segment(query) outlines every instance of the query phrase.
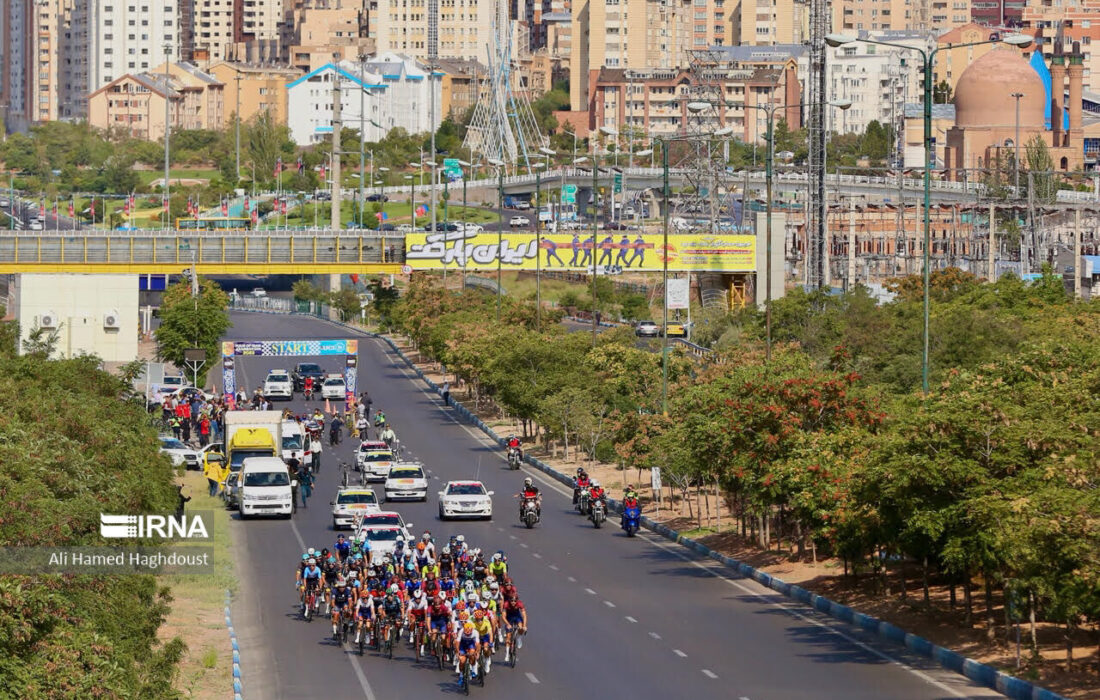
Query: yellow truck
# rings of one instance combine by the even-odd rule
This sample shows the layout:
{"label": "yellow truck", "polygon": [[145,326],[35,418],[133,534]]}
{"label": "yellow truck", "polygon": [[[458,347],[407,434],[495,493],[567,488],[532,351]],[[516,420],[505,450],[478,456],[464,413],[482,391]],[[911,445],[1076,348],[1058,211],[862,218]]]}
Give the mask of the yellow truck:
{"label": "yellow truck", "polygon": [[225,437],[226,457],[229,469],[223,494],[227,504],[231,508],[239,506],[237,482],[244,460],[253,457],[282,457],[282,413],[278,411],[230,411],[225,414]]}

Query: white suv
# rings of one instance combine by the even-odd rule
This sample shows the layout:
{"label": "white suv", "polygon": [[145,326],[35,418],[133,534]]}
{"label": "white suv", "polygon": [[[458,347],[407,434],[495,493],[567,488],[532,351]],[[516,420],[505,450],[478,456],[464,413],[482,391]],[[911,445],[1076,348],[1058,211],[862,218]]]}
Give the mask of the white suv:
{"label": "white suv", "polygon": [[265,397],[269,399],[282,398],[289,400],[293,398],[293,385],[289,373],[285,370],[273,370],[268,375],[265,381],[263,392]]}
{"label": "white suv", "polygon": [[346,383],[342,375],[329,375],[324,379],[321,390],[322,399],[337,399],[342,400],[346,398]]}

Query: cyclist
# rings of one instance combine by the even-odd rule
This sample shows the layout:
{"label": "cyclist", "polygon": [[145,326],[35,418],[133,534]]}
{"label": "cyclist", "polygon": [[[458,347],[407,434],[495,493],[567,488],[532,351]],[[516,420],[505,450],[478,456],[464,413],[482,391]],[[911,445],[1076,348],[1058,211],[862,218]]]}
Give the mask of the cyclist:
{"label": "cyclist", "polygon": [[[428,609],[429,625],[429,638],[433,644],[437,636],[442,632],[447,637],[447,629],[450,622],[452,612],[449,604],[444,596],[441,594],[431,599]],[[447,648],[447,642],[445,641],[444,647]]]}
{"label": "cyclist", "polygon": [[499,578],[507,574],[507,561],[502,550],[498,550],[492,557],[492,559],[488,566],[489,573],[493,576]]}
{"label": "cyclist", "polygon": [[[412,592],[411,599],[407,607],[407,615],[409,634],[409,642],[413,643],[415,639],[415,632],[418,625],[425,626],[428,607],[428,599],[422,590],[417,589]],[[419,653],[424,654],[423,642]]]}
{"label": "cyclist", "polygon": [[523,504],[529,499],[535,499],[537,511],[541,519],[541,496],[538,487],[534,485],[531,477],[525,477],[523,488],[520,494],[520,513],[521,519],[523,514]]}
{"label": "cyclist", "polygon": [[346,565],[349,575],[361,575],[365,567],[362,554],[356,553],[353,555],[349,556]]}
{"label": "cyclist", "polygon": [[360,640],[360,636],[363,632],[364,626],[369,636],[374,612],[374,598],[370,590],[362,592],[358,597],[355,609],[356,631],[355,643],[358,644]]}
{"label": "cyclist", "polygon": [[453,579],[455,574],[454,561],[451,551],[451,546],[444,546],[436,563],[437,568],[440,570],[441,576]]}
{"label": "cyclist", "polygon": [[303,600],[307,599],[308,595],[312,590],[315,594],[320,587],[322,574],[321,570],[317,565],[316,558],[311,558],[307,560],[307,566],[302,573],[302,579],[304,583]]}
{"label": "cyclist", "polygon": [[489,582],[489,590],[487,596],[483,596],[491,609],[498,613],[501,611],[501,606],[503,602],[503,597],[500,585],[496,580]]}
{"label": "cyclist", "polygon": [[474,627],[480,639],[480,653],[485,655],[486,661],[486,673],[488,673],[491,667],[491,656],[493,652],[494,629],[494,625],[490,615],[484,610],[479,609],[474,612]]}
{"label": "cyclist", "polygon": [[591,481],[585,470],[582,468],[578,468],[574,482],[573,504],[576,505],[579,500],[579,496],[582,490],[587,490],[591,485]]}
{"label": "cyclist", "polygon": [[471,676],[477,676],[477,664],[478,650],[480,646],[480,638],[474,624],[467,619],[462,625],[456,637],[457,645],[456,672],[460,671],[464,663],[469,662],[471,670]]}
{"label": "cyclist", "polygon": [[355,423],[358,438],[364,441],[368,439],[369,421],[365,415],[360,414]]}
{"label": "cyclist", "polygon": [[295,584],[296,588],[299,592],[300,598],[300,602],[303,598],[304,594],[303,588],[304,580],[304,572],[308,566],[309,554],[307,553],[303,553],[296,571],[296,575]]}
{"label": "cyclist", "polygon": [[321,566],[324,582],[324,588],[322,592],[322,598],[326,603],[326,605],[331,605],[331,593],[336,584],[341,572],[341,568],[335,557],[329,556]]}
{"label": "cyclist", "polygon": [[389,625],[400,624],[404,614],[404,603],[401,597],[398,595],[399,587],[397,583],[391,583],[386,595],[383,599],[381,605],[381,610],[385,624],[383,631],[383,638],[387,637],[389,633]]}
{"label": "cyclist", "polygon": [[345,610],[354,602],[354,593],[343,576],[340,576],[337,580],[332,592],[332,626],[334,638],[338,639],[340,622]]}
{"label": "cyclist", "polygon": [[513,630],[520,635],[516,641],[517,648],[522,648],[523,635],[526,631],[528,622],[527,613],[524,605],[515,593],[513,587],[511,595],[506,595],[502,608],[506,633],[505,662],[509,661],[509,651]]}
{"label": "cyclist", "polygon": [[479,582],[484,581],[488,575],[488,566],[484,560],[483,556],[480,550],[476,550],[475,557],[471,568],[474,574],[474,579]]}
{"label": "cyclist", "polygon": [[344,534],[339,534],[336,542],[334,545],[334,549],[341,563],[346,563],[349,555],[351,552],[351,543],[347,541]]}
{"label": "cyclist", "polygon": [[414,557],[415,565],[418,570],[424,570],[434,565],[434,559],[428,551],[425,541],[421,541],[416,544]]}
{"label": "cyclist", "polygon": [[426,531],[421,535],[421,540],[425,545],[425,549],[434,560],[436,556],[436,548],[430,531]]}
{"label": "cyclist", "polygon": [[421,589],[431,599],[442,591],[441,585],[437,575],[438,571],[428,566],[423,574],[423,579]]}

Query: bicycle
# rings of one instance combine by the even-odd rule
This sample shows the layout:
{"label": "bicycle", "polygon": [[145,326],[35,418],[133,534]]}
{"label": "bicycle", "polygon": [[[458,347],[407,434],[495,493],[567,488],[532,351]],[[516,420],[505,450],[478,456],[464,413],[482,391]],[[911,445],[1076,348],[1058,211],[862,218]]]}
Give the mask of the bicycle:
{"label": "bicycle", "polygon": [[376,615],[373,620],[372,631],[373,648],[377,651],[381,651],[382,645],[381,639],[383,628],[383,624],[381,615]]}
{"label": "bicycle", "polygon": [[489,655],[487,649],[482,648],[478,656],[478,677],[480,686],[484,687],[488,673]]}
{"label": "bicycle", "polygon": [[436,630],[432,635],[430,645],[430,650],[432,654],[436,656],[438,664],[439,670],[443,670],[445,662],[445,644],[443,635]]}
{"label": "bicycle", "polygon": [[358,652],[360,656],[363,656],[370,630],[369,629],[357,629],[358,635]]}
{"label": "bicycle", "polygon": [[415,660],[419,663],[422,658],[421,648],[425,641],[425,623],[422,621],[415,622],[414,635],[414,648]]}
{"label": "bicycle", "polygon": [[351,613],[351,606],[349,605],[343,613],[341,625],[342,629],[342,643],[347,645],[351,629],[355,626],[354,619]]}
{"label": "bicycle", "polygon": [[316,586],[307,586],[305,597],[303,612],[303,617],[307,622],[311,622],[316,600]]}
{"label": "bicycle", "polygon": [[469,655],[466,655],[461,665],[460,676],[460,687],[464,693],[464,694],[469,695],[470,674],[470,668]]}
{"label": "bicycle", "polygon": [[510,634],[508,642],[509,662],[511,667],[515,668],[517,662],[518,652],[518,640],[523,631],[517,626]]}

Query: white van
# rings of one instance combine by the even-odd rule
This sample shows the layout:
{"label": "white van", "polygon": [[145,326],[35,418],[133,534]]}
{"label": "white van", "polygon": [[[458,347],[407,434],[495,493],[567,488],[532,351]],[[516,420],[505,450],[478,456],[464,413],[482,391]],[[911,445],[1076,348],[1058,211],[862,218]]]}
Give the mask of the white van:
{"label": "white van", "polygon": [[292,516],[295,507],[294,494],[297,487],[297,481],[291,479],[287,465],[278,457],[252,457],[244,460],[240,476],[239,499],[242,519],[255,515],[283,515],[288,518]]}
{"label": "white van", "polygon": [[297,459],[301,465],[312,466],[313,459],[311,442],[299,423],[293,420],[283,421],[282,430],[282,449],[281,456],[284,460]]}

